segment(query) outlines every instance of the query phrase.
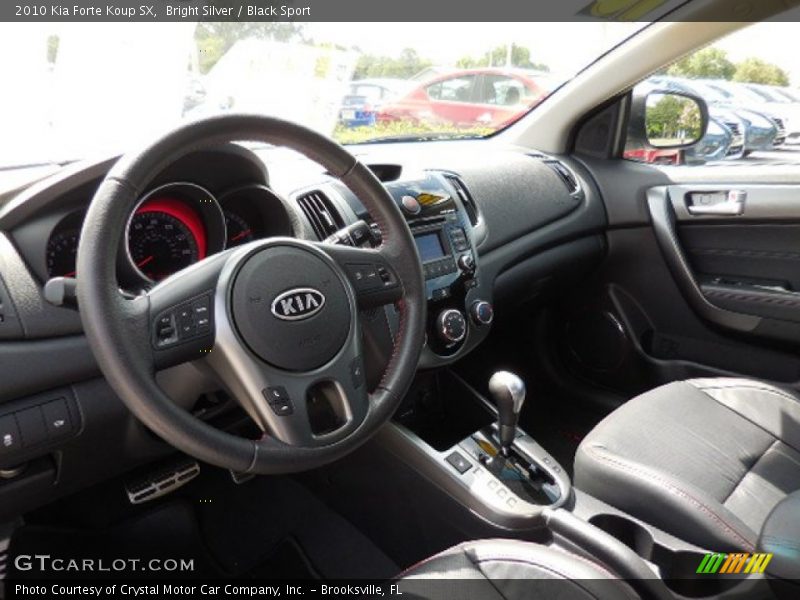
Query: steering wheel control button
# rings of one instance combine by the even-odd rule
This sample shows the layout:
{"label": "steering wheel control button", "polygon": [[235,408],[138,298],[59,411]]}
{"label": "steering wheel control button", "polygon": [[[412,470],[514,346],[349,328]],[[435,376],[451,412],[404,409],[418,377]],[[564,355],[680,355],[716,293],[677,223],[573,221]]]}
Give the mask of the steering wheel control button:
{"label": "steering wheel control button", "polygon": [[65,400],[62,398],[47,403],[42,406],[42,410],[48,435],[52,439],[58,438],[70,434],[72,427],[70,414]]}
{"label": "steering wheel control button", "polygon": [[361,387],[364,383],[365,379],[364,371],[361,358],[357,357],[351,362],[350,369],[353,387],[357,389]]}
{"label": "steering wheel control button", "polygon": [[347,266],[352,280],[355,286],[358,291],[368,291],[381,288],[383,284],[382,280],[375,265],[365,264],[349,264]]}
{"label": "steering wheel control button", "polygon": [[448,345],[452,345],[460,342],[465,338],[467,329],[467,323],[462,313],[455,309],[448,309],[441,312],[437,318],[436,323],[436,329],[440,339]]}
{"label": "steering wheel control button", "polygon": [[164,345],[176,342],[178,341],[177,330],[173,314],[165,314],[158,319],[156,325],[156,331],[157,345]]}
{"label": "steering wheel control button", "polygon": [[287,416],[293,414],[293,407],[287,390],[281,386],[277,386],[273,387],[270,387],[262,392],[273,412],[278,416]]}
{"label": "steering wheel control button", "polygon": [[19,451],[22,446],[21,438],[18,426],[16,420],[13,415],[0,417],[0,460]]}
{"label": "steering wheel control button", "polygon": [[158,349],[163,349],[173,345],[209,334],[212,328],[210,305],[210,299],[208,294],[194,300],[183,303],[161,313],[155,320],[153,345]]}
{"label": "steering wheel control button", "polygon": [[405,212],[410,215],[415,216],[421,212],[422,208],[419,202],[415,197],[408,195],[404,195],[401,199],[401,204],[404,211]]}
{"label": "steering wheel control button", "polygon": [[270,387],[263,391],[265,397],[270,404],[277,403],[283,403],[289,401],[289,395],[285,387],[281,386],[273,386],[275,387]]}
{"label": "steering wheel control button", "polygon": [[[327,258],[311,249],[287,243],[263,248],[246,258],[234,279],[231,292],[231,312],[235,329],[248,348],[261,359],[278,368],[294,371],[308,371],[322,366],[334,358],[344,344],[350,333],[354,310],[340,273]],[[361,274],[365,279],[369,274],[365,272]]]}
{"label": "steering wheel control button", "polygon": [[490,325],[493,320],[494,314],[492,305],[489,302],[478,300],[473,302],[470,308],[470,315],[472,319],[477,325],[484,326]]}
{"label": "steering wheel control button", "polygon": [[185,339],[192,337],[196,332],[196,326],[194,320],[194,314],[190,306],[184,306],[178,310],[178,317],[179,337]]}
{"label": "steering wheel control button", "polygon": [[193,312],[198,334],[204,334],[210,332],[210,302],[207,296],[193,302],[192,307]]}
{"label": "steering wheel control button", "polygon": [[460,453],[457,451],[455,451],[446,457],[446,461],[460,474],[464,474],[472,468],[472,464]]}
{"label": "steering wheel control button", "polygon": [[358,293],[365,293],[376,292],[390,288],[397,285],[396,279],[390,269],[380,264],[348,263],[346,266],[348,276]]}

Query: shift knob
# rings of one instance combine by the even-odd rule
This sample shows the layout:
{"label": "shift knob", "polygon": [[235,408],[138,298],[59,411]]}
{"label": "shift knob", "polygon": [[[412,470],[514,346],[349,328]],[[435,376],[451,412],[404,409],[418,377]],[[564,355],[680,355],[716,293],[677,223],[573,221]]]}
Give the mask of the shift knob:
{"label": "shift knob", "polygon": [[504,455],[508,455],[508,451],[515,437],[519,416],[525,400],[526,390],[524,382],[515,374],[505,371],[498,371],[489,380],[489,390],[495,402],[498,412],[498,431],[501,450]]}

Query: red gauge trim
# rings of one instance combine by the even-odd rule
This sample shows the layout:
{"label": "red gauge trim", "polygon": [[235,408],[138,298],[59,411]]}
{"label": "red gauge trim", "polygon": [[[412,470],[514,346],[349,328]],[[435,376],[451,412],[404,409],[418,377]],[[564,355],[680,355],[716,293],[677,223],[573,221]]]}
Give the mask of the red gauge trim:
{"label": "red gauge trim", "polygon": [[205,259],[207,252],[207,240],[205,228],[199,215],[183,201],[174,198],[166,197],[156,197],[148,200],[137,209],[135,214],[141,214],[153,212],[159,212],[167,214],[177,219],[186,226],[194,238],[198,249],[198,260]]}

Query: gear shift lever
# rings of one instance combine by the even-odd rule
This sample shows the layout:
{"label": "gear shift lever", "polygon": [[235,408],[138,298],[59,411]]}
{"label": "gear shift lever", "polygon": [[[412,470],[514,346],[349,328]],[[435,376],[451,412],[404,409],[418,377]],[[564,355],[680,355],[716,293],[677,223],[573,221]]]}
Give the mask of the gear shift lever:
{"label": "gear shift lever", "polygon": [[525,400],[526,390],[524,382],[516,375],[507,371],[499,371],[492,376],[489,382],[489,390],[496,404],[498,413],[498,431],[501,453],[508,458],[510,448],[514,440],[516,432],[519,416]]}

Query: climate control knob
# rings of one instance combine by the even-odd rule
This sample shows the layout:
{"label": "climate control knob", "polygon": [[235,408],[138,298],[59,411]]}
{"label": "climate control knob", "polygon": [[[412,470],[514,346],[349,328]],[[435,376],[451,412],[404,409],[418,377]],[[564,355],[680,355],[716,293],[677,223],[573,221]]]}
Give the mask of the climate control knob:
{"label": "climate control knob", "polygon": [[444,342],[449,345],[455,344],[462,341],[465,338],[467,330],[467,323],[463,314],[459,311],[455,309],[448,309],[441,312],[438,316],[436,322],[436,328],[439,338]]}
{"label": "climate control knob", "polygon": [[492,323],[494,315],[493,308],[489,302],[481,300],[476,300],[470,307],[470,315],[472,319],[477,325],[486,326]]}

